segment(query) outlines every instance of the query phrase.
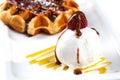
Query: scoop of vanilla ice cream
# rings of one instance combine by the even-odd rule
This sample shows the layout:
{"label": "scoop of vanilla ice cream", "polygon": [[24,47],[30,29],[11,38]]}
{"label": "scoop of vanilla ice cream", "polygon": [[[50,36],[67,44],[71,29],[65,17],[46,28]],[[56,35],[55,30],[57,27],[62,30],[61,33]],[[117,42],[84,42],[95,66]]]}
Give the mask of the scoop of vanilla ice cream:
{"label": "scoop of vanilla ice cream", "polygon": [[76,68],[80,67],[80,68],[88,66],[97,62],[100,58],[101,53],[102,53],[99,35],[96,32],[96,31],[88,27],[87,27],[85,28],[84,28],[80,30],[82,34],[80,37],[77,37],[75,31],[73,31],[69,29],[68,29],[62,34],[61,35],[56,46],[56,55],[58,59],[61,63],[70,67]]}

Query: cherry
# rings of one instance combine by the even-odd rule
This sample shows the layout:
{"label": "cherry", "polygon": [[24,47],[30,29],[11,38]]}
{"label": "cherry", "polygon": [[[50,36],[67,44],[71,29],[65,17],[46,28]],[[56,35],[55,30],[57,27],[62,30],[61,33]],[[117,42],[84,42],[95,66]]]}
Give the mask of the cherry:
{"label": "cherry", "polygon": [[68,29],[75,30],[76,30],[77,27],[77,30],[79,26],[79,29],[85,28],[87,25],[87,20],[84,13],[80,11],[78,11],[74,13],[70,18],[68,22]]}

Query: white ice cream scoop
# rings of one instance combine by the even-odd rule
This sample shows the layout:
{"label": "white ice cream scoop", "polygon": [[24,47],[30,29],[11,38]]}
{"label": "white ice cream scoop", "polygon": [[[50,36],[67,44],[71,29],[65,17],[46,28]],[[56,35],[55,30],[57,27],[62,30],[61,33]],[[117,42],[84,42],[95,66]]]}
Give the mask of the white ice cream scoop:
{"label": "white ice cream scoop", "polygon": [[101,50],[101,46],[99,36],[97,32],[95,32],[97,31],[91,28],[85,26],[87,26],[87,21],[83,13],[79,11],[74,14],[73,15],[68,23],[68,27],[60,36],[57,43],[56,48],[56,53],[57,63],[60,63],[64,65],[68,66],[72,68],[82,68],[88,66],[97,62],[100,58],[101,52],[102,54]]}

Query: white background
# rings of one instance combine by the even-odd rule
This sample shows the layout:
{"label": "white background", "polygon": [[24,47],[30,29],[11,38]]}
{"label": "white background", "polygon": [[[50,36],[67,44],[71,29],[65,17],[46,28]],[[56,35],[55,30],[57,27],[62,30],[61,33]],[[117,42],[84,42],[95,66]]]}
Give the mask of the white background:
{"label": "white background", "polygon": [[[119,32],[120,28],[120,8],[119,10],[120,6],[120,0],[94,0],[96,1],[97,5],[96,3],[96,6],[99,6],[100,10],[101,11],[103,11],[100,13],[104,14],[104,17],[105,15],[107,19],[105,20],[108,20],[109,24],[111,27],[109,28],[113,28],[113,32],[116,32],[116,36],[120,36],[120,30]],[[8,43],[7,42],[4,44],[3,44],[5,37],[5,33],[6,35],[5,30],[4,28],[3,31],[0,27],[0,36],[3,36],[1,37],[0,38],[0,80],[6,80],[6,76],[7,78],[6,74],[5,61],[4,62],[5,58],[5,54],[1,52],[5,52],[3,50],[3,47],[9,47],[4,45]],[[0,0],[0,4],[2,1],[4,0]],[[93,1],[95,1],[93,0],[91,0]]]}

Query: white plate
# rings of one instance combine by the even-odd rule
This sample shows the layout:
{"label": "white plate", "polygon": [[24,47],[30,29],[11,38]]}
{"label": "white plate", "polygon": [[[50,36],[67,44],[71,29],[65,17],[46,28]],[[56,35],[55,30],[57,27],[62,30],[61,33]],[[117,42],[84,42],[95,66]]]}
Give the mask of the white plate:
{"label": "white plate", "polygon": [[[112,64],[108,69],[108,73],[102,75],[100,74],[95,73],[91,73],[79,75],[74,75],[72,71],[73,70],[64,71],[60,70],[54,71],[50,69],[46,69],[35,64],[34,65],[30,65],[28,62],[29,60],[25,58],[25,56],[33,52],[35,52],[50,46],[56,44],[56,41],[60,33],[52,36],[48,35],[40,34],[33,37],[29,37],[23,34],[18,33],[12,30],[7,28],[7,26],[2,23],[0,23],[2,31],[0,36],[2,36],[3,33],[5,37],[0,38],[3,42],[0,43],[5,45],[2,48],[2,52],[4,52],[5,60],[5,65],[3,65],[3,67],[7,66],[6,69],[7,72],[5,73],[7,77],[7,80],[36,80],[40,79],[47,80],[65,80],[63,79],[72,80],[81,80],[79,79],[86,80],[99,80],[99,79],[103,80],[107,80],[116,79],[114,80],[120,79],[119,74],[120,76],[120,56],[118,48],[119,47],[116,41],[116,39],[114,35],[116,33],[113,33],[111,28],[107,25],[108,23],[104,20],[102,16],[103,16],[100,12],[99,10],[98,12],[99,7],[94,5],[93,3],[89,1],[83,0],[78,1],[76,0],[77,4],[78,2],[80,6],[82,11],[85,13],[89,23],[89,26],[92,27],[96,28],[100,33],[100,36],[104,51],[103,49],[103,53],[104,55],[107,59],[107,61],[111,61],[112,63]],[[110,33],[112,32],[112,34]]]}

